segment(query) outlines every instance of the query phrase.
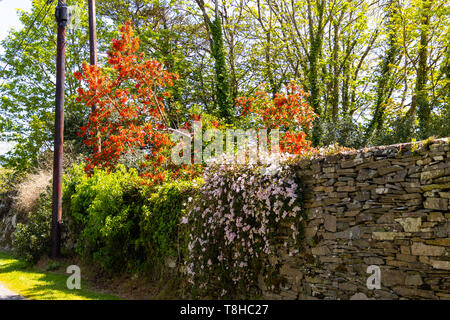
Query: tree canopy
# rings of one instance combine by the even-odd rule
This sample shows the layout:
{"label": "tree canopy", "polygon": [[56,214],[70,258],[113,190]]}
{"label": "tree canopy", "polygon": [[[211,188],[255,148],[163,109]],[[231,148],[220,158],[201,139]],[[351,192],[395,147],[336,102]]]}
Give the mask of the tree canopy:
{"label": "tree canopy", "polygon": [[[99,66],[108,68],[107,53],[112,39],[118,37],[119,28],[130,19],[140,41],[139,51],[163,63],[166,71],[180,76],[167,90],[171,95],[163,102],[171,128],[180,128],[194,111],[214,116],[231,125],[240,123],[238,97],[254,95],[263,83],[266,92],[273,97],[293,80],[302,87],[315,114],[314,127],[306,132],[315,147],[337,143],[344,146],[355,147],[403,142],[432,136],[450,136],[449,2],[445,0],[206,0],[187,1],[181,0],[104,0],[97,3],[97,19],[99,46]],[[3,50],[0,55],[0,140],[15,142],[15,148],[1,160],[3,164],[23,169],[36,165],[39,153],[51,148],[53,123],[56,40],[56,25],[53,15],[55,3],[48,5],[46,0],[34,0],[31,12],[18,12],[24,29],[11,31],[1,43]],[[73,76],[89,58],[87,7],[86,0],[70,0],[67,4],[78,6],[81,13],[79,26],[68,32],[67,47],[65,140],[73,142],[82,151],[81,138],[76,134],[80,126],[87,125],[90,113],[75,100],[81,82]]]}

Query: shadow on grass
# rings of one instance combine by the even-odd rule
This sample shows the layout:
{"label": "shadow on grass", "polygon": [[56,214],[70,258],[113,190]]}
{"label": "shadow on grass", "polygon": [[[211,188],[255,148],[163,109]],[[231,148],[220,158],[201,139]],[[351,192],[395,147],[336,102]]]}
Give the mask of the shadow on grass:
{"label": "shadow on grass", "polygon": [[25,263],[12,257],[9,253],[0,252],[0,281],[9,286],[11,290],[15,291],[28,299],[45,300],[116,300],[120,299],[112,295],[97,293],[83,287],[83,280],[82,283],[82,289],[78,290],[71,290],[66,287],[66,282],[69,275],[50,272],[43,272],[30,267]]}

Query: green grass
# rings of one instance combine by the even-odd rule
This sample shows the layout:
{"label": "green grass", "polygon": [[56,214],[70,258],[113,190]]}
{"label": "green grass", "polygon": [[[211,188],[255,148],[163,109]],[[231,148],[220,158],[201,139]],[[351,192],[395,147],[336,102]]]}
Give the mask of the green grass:
{"label": "green grass", "polygon": [[0,282],[10,290],[15,292],[23,296],[28,299],[37,300],[116,300],[120,299],[112,295],[93,292],[87,288],[82,279],[80,290],[71,290],[67,288],[66,283],[69,274],[60,274],[53,272],[44,272],[32,267],[28,267],[24,262],[14,258],[10,253],[0,252]]}

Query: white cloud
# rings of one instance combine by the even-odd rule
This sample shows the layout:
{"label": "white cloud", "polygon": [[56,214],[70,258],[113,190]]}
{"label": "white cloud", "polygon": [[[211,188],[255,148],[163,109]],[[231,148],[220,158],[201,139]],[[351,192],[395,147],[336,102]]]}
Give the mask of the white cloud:
{"label": "white cloud", "polygon": [[14,27],[17,31],[23,27],[21,23],[17,14],[17,9],[19,8],[26,11],[30,11],[32,4],[32,0],[2,0],[0,3],[0,40],[4,39],[7,35],[10,29]]}
{"label": "white cloud", "polygon": [[11,150],[14,146],[14,144],[13,143],[5,142],[0,141],[0,155],[2,155],[6,153]]}

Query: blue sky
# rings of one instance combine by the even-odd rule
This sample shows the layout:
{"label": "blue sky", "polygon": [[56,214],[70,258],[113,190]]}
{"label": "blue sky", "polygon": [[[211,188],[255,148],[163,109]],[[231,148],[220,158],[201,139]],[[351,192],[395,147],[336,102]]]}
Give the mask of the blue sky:
{"label": "blue sky", "polygon": [[[27,11],[31,10],[32,0],[0,0],[0,40],[2,40],[6,37],[8,33],[11,28],[20,29],[23,27],[19,20],[17,13],[17,9],[21,9]],[[9,150],[12,146],[12,144],[0,141],[0,154],[3,154]]]}
{"label": "blue sky", "polygon": [[23,28],[20,22],[16,12],[19,8],[28,12],[31,8],[32,2],[31,0],[0,0],[0,39],[4,39],[7,35],[9,30],[13,27],[13,28],[18,29]]}

